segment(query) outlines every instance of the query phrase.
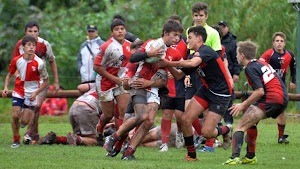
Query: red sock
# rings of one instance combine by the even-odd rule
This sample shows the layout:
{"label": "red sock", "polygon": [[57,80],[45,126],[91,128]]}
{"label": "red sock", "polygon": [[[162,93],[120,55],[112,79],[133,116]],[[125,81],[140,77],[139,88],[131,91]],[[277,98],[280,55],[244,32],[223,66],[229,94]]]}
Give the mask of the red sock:
{"label": "red sock", "polygon": [[256,146],[257,132],[258,134],[257,129],[256,127],[251,127],[251,128],[247,130],[247,152],[250,153],[255,153]]}
{"label": "red sock", "polygon": [[139,127],[140,126],[136,126],[132,136],[130,140],[129,139],[129,143],[131,143],[131,141]]}
{"label": "red sock", "polygon": [[83,145],[83,141],[81,137],[80,136],[76,136],[77,140],[76,141],[76,145]]}
{"label": "red sock", "polygon": [[123,123],[123,119],[119,118],[118,121],[118,127],[116,128],[120,129],[119,128]]}
{"label": "red sock", "polygon": [[56,136],[56,144],[67,144],[67,137],[61,136]]}
{"label": "red sock", "polygon": [[115,143],[115,149],[120,150],[121,150],[123,144],[127,138],[128,134],[127,134],[123,136],[122,136],[120,140]]}
{"label": "red sock", "polygon": [[202,127],[198,118],[196,118],[194,122],[193,121],[192,125],[196,131],[199,136],[203,134],[201,134]]}
{"label": "red sock", "polygon": [[13,136],[13,143],[20,143],[20,135],[16,136]]}
{"label": "red sock", "polygon": [[119,105],[115,104],[115,118],[119,118],[119,113],[118,106]]}
{"label": "red sock", "polygon": [[103,113],[100,117],[98,124],[100,125],[97,125],[97,132],[99,133],[103,133],[104,128],[106,124],[104,120],[104,116]]}
{"label": "red sock", "polygon": [[124,155],[125,156],[133,154],[135,152],[135,148],[133,148],[133,147],[129,145]]}
{"label": "red sock", "polygon": [[279,136],[278,134],[278,136],[279,138],[284,136],[285,125],[282,125],[277,123],[278,127]]}
{"label": "red sock", "polygon": [[205,146],[209,147],[213,147],[214,141],[214,139],[212,138],[210,139],[206,139]]}
{"label": "red sock", "polygon": [[161,139],[163,144],[166,143],[170,142],[169,141],[169,138],[171,129],[171,125],[172,121],[171,120],[167,120],[163,119],[161,121]]}

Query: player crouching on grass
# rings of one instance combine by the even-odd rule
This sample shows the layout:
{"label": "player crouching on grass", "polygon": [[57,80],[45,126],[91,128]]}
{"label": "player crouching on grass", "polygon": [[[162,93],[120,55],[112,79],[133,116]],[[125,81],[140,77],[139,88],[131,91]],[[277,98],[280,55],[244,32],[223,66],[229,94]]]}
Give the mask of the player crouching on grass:
{"label": "player crouching on grass", "polygon": [[63,136],[56,136],[56,133],[52,132],[52,131],[38,141],[39,144],[55,144],[53,143],[59,144],[82,145],[97,145],[98,143],[96,137],[96,126],[99,120],[100,114],[102,113],[101,108],[96,89],[96,83],[90,83],[86,84],[82,84],[77,87],[80,92],[87,92],[75,100],[70,109],[69,114],[70,123],[72,127],[74,133],[70,132],[67,137]]}
{"label": "player crouching on grass", "polygon": [[[229,110],[231,110],[230,114],[234,116],[238,116],[240,111],[245,111],[241,119],[238,123],[235,129],[235,132],[233,136],[233,147],[232,154],[231,158],[222,164],[234,165],[241,164],[256,164],[257,160],[255,154],[257,131],[256,124],[262,119],[271,117],[275,119],[284,111],[287,106],[288,102],[288,96],[287,92],[286,87],[281,79],[271,66],[266,62],[255,59],[257,51],[257,45],[249,40],[247,41],[237,43],[237,59],[240,65],[246,66],[245,73],[249,83],[253,89],[253,94],[242,103],[233,105]],[[241,160],[239,159],[241,148],[243,144],[244,132],[247,131],[247,153],[245,157]]]}
{"label": "player crouching on grass", "polygon": [[[13,98],[12,107],[13,105],[13,116],[12,121],[13,141],[12,148],[16,148],[20,147],[20,136],[19,132],[20,126],[19,120],[21,116],[21,123],[26,125],[33,120],[34,113],[33,110],[37,102],[36,97],[40,92],[44,90],[49,83],[48,72],[47,74],[46,66],[43,61],[35,53],[37,41],[34,37],[30,36],[26,36],[22,39],[22,43],[24,50],[24,54],[21,55],[12,59],[11,63],[9,67],[9,72],[5,80],[5,86],[1,97],[7,97],[9,84],[15,72],[19,70],[19,75],[16,77],[14,89],[12,94]],[[39,82],[42,78],[44,82],[41,86]]]}

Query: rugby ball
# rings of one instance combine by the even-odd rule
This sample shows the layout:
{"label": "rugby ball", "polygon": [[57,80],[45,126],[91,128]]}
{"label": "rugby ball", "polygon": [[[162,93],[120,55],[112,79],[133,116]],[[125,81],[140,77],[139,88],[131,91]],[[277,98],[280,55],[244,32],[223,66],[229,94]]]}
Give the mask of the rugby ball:
{"label": "rugby ball", "polygon": [[167,48],[163,40],[161,39],[163,38],[158,38],[160,39],[150,41],[146,46],[145,49],[146,47],[146,52],[150,51],[151,47],[151,44],[153,48],[157,48],[161,46],[161,49],[165,50],[163,51],[165,52],[161,55],[156,57],[150,57],[145,59],[145,62],[150,63],[154,63],[161,59],[164,59],[165,57]]}

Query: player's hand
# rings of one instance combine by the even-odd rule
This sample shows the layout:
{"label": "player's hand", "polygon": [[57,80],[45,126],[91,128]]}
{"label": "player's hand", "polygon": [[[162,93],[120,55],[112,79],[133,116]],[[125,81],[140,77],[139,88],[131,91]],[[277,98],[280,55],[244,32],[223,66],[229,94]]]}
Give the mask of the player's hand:
{"label": "player's hand", "polygon": [[195,52],[193,56],[194,57],[199,57],[200,55],[200,53],[199,52]]}
{"label": "player's hand", "polygon": [[296,86],[296,84],[291,82],[290,81],[289,88],[291,90],[295,90]]}
{"label": "player's hand", "polygon": [[231,77],[229,80],[229,81],[232,88],[234,88],[234,81]]}
{"label": "player's hand", "polygon": [[164,54],[164,50],[160,48],[164,45],[162,45],[157,48],[154,48],[151,44],[150,46],[150,51],[147,52],[147,56],[150,57],[158,57]]}
{"label": "player's hand", "polygon": [[54,83],[53,84],[53,93],[55,94],[59,91],[60,87],[59,89],[59,84],[60,83],[56,82]]}
{"label": "player's hand", "polygon": [[7,97],[8,93],[8,89],[6,87],[2,92],[2,96],[3,98]]}
{"label": "player's hand", "polygon": [[147,80],[143,78],[139,78],[139,79],[133,81],[131,85],[136,89],[146,88],[147,87],[151,85],[151,81]]}
{"label": "player's hand", "polygon": [[125,90],[129,90],[130,88],[130,78],[127,76],[126,75],[123,79],[123,87]]}
{"label": "player's hand", "polygon": [[114,82],[119,86],[123,86],[123,79],[119,78],[120,77],[115,77],[115,78]]}
{"label": "player's hand", "polygon": [[238,104],[233,104],[232,107],[229,108],[228,110],[229,110],[231,115],[237,117],[241,111],[245,110],[247,108],[243,105],[245,104],[240,103]]}
{"label": "player's hand", "polygon": [[235,82],[235,83],[239,81],[239,76],[237,75],[233,75],[232,79],[233,77],[233,82]]}
{"label": "player's hand", "polygon": [[35,100],[37,95],[36,92],[33,92],[29,97],[30,102],[31,101],[34,101]]}
{"label": "player's hand", "polygon": [[192,85],[190,81],[190,76],[185,76],[184,83],[186,87],[192,87]]}
{"label": "player's hand", "polygon": [[169,61],[165,59],[161,59],[154,63],[155,66],[160,67],[167,67],[168,65],[168,63]]}
{"label": "player's hand", "polygon": [[173,79],[174,77],[169,71],[168,74],[168,79]]}

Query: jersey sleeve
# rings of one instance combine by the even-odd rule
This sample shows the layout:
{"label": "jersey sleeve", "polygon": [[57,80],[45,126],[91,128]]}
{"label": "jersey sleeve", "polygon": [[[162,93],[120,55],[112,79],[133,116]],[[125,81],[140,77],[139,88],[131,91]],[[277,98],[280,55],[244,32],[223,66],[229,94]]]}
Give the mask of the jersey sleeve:
{"label": "jersey sleeve", "polygon": [[46,67],[46,66],[43,61],[40,65],[39,74],[40,72],[40,79],[44,79],[48,78],[48,73]]}
{"label": "jersey sleeve", "polygon": [[15,73],[17,69],[16,62],[17,60],[15,56],[14,60],[13,58],[9,67],[9,72],[10,74],[14,74]]}
{"label": "jersey sleeve", "polygon": [[271,50],[269,50],[265,52],[259,59],[260,60],[268,63],[270,59],[271,55],[269,51]]}
{"label": "jersey sleeve", "polygon": [[55,57],[52,50],[50,43],[48,41],[44,40],[44,43],[46,47],[46,59],[51,62],[55,60]]}
{"label": "jersey sleeve", "polygon": [[249,84],[251,84],[251,85],[254,91],[255,90],[259,88],[262,88],[263,86],[262,82],[261,81],[261,77],[259,73],[255,68],[248,66],[247,68],[246,66],[245,73],[246,74]]}
{"label": "jersey sleeve", "polygon": [[205,42],[206,45],[211,47],[213,50],[217,51],[221,50],[221,43],[219,35],[217,31],[213,31],[213,32],[210,36],[207,42]]}
{"label": "jersey sleeve", "polygon": [[296,63],[294,54],[292,52],[288,51],[292,57],[290,63],[291,78],[291,82],[296,84]]}
{"label": "jersey sleeve", "polygon": [[94,63],[94,65],[101,66],[102,66],[102,61],[105,56],[106,49],[108,45],[109,44],[105,43],[104,44],[100,46],[100,50],[101,50],[100,54],[96,56]]}
{"label": "jersey sleeve", "polygon": [[128,62],[126,66],[127,70],[126,75],[131,78],[135,75],[137,66],[136,65],[135,63]]}

